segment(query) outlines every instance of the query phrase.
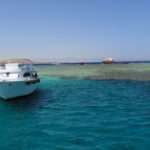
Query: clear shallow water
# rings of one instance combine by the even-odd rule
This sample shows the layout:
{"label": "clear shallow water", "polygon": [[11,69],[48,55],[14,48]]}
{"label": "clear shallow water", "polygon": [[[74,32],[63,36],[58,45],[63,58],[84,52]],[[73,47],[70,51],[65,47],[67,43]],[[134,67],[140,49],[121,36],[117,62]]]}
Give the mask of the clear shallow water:
{"label": "clear shallow water", "polygon": [[149,81],[150,81],[150,63],[140,63],[134,64],[136,63],[133,63],[129,64],[113,64],[109,65],[105,64],[83,65],[84,66],[78,65],[61,65],[55,66],[57,65],[51,66],[48,65],[36,67],[40,74],[40,76],[66,78],[81,78],[85,79],[104,80],[111,79],[122,80],[126,79],[127,80]]}
{"label": "clear shallow water", "polygon": [[[40,69],[41,80],[40,87],[33,95],[26,97],[8,101],[0,101],[0,149],[11,150],[41,150],[45,150],[49,149],[56,150],[108,150],[150,150],[150,81],[120,80],[86,80],[83,78],[68,79],[51,77],[46,71],[44,76],[44,65],[36,69]],[[60,67],[59,65],[54,67]],[[47,69],[49,71],[48,66]]]}

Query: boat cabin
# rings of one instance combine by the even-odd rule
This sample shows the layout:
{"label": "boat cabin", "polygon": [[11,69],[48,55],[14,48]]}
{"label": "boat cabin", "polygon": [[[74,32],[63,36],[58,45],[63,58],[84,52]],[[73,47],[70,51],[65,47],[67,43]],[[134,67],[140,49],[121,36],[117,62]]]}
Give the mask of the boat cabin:
{"label": "boat cabin", "polygon": [[37,72],[33,69],[32,65],[28,64],[23,65],[19,66],[20,65],[16,63],[13,63],[9,64],[5,64],[5,66],[1,67],[0,70],[0,80],[10,81],[11,80],[33,80],[38,78]]}

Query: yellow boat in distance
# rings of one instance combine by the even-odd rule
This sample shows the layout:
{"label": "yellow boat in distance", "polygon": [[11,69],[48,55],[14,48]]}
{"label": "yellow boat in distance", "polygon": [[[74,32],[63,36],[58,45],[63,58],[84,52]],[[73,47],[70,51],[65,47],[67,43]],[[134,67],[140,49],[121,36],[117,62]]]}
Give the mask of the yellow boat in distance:
{"label": "yellow boat in distance", "polygon": [[105,64],[110,64],[114,63],[114,60],[111,58],[108,58],[104,59],[101,61]]}

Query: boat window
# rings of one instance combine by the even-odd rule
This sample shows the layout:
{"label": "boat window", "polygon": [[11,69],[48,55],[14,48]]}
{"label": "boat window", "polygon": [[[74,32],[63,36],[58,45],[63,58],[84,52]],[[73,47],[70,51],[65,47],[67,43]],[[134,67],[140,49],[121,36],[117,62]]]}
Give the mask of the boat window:
{"label": "boat window", "polygon": [[6,75],[6,77],[9,77],[9,74],[11,73],[7,72]]}
{"label": "boat window", "polygon": [[38,76],[36,72],[35,75],[36,79]]}
{"label": "boat window", "polygon": [[29,77],[30,76],[30,72],[25,72],[23,76],[24,77]]}
{"label": "boat window", "polygon": [[32,75],[33,79],[35,77],[33,72]]}
{"label": "boat window", "polygon": [[32,73],[32,75],[35,79],[36,78],[38,77],[37,73]]}

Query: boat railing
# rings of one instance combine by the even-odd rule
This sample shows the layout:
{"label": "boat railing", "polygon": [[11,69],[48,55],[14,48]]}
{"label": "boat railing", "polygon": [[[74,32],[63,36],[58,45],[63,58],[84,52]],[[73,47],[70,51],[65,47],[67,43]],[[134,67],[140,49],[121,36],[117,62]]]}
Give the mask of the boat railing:
{"label": "boat railing", "polygon": [[17,59],[0,59],[0,65],[9,64],[15,63],[19,64],[23,64],[21,65],[26,64],[32,64],[33,63],[32,60],[19,58],[15,58]]}
{"label": "boat railing", "polygon": [[32,70],[33,66],[32,68],[32,64],[33,64],[31,60],[27,59],[5,59],[7,60],[3,59],[5,60],[0,60],[0,70],[7,70],[9,68],[11,70],[23,70],[27,69],[28,70]]}
{"label": "boat railing", "polygon": [[5,68],[5,66],[0,66],[0,70],[4,70]]}

